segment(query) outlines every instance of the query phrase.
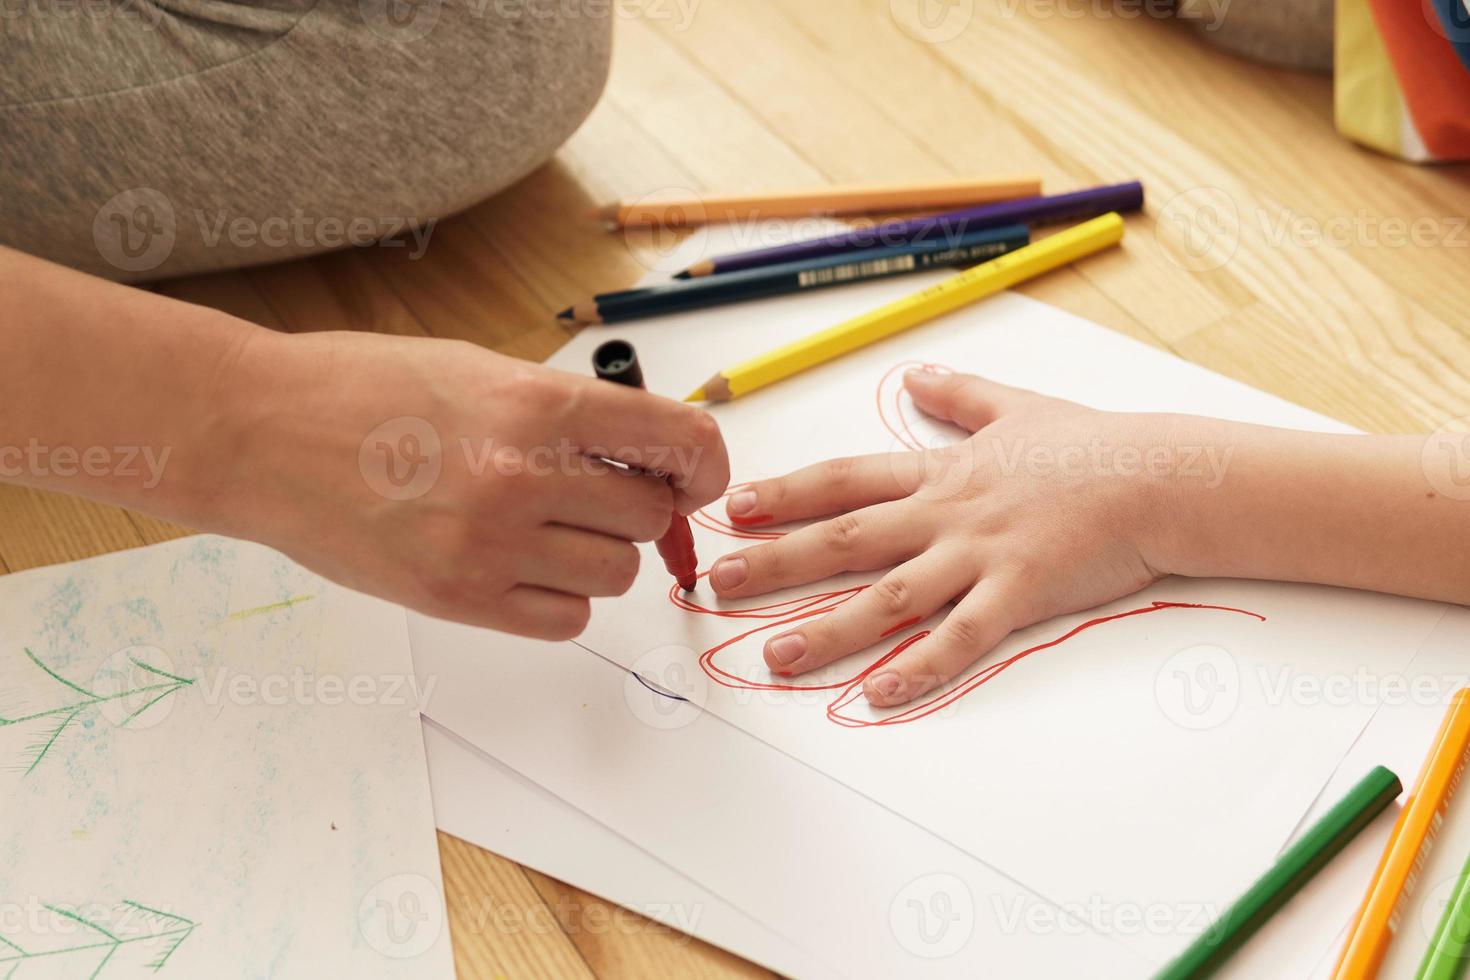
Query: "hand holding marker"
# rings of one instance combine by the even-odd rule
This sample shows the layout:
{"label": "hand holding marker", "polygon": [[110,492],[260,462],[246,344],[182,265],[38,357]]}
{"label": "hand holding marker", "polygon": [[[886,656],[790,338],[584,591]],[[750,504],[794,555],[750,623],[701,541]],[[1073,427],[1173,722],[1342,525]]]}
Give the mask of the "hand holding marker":
{"label": "hand holding marker", "polygon": [[[687,518],[674,510],[669,528],[655,544],[667,568],[684,591],[693,591],[697,582],[697,561],[691,529]],[[594,370],[598,378],[627,386],[644,388],[644,381],[635,351],[629,342],[614,339],[599,346],[593,356]]]}

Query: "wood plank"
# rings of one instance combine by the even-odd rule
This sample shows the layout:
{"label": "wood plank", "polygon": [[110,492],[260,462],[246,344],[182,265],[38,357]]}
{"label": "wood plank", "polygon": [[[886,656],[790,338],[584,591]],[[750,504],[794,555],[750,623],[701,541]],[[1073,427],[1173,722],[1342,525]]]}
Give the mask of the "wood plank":
{"label": "wood plank", "polygon": [[645,977],[673,977],[715,980],[726,977],[772,978],[776,975],[709,944],[534,870],[526,869],[527,876],[548,906],[556,912],[563,932],[571,939],[594,974],[604,980],[634,980]]}
{"label": "wood plank", "polygon": [[456,971],[461,978],[525,977],[591,978],[595,976],[560,926],[555,915],[519,865],[442,832],[437,835],[446,890],[448,918],[454,948]]}

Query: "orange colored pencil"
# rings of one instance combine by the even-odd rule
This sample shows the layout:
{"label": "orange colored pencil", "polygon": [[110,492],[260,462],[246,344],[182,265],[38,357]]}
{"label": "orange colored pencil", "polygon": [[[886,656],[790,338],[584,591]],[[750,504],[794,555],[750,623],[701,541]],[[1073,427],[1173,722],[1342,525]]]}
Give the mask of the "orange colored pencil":
{"label": "orange colored pencil", "polygon": [[943,210],[1040,194],[1041,179],[1033,175],[1005,175],[985,178],[882,185],[859,185],[731,195],[652,196],[635,201],[617,202],[592,212],[611,229],[645,226],[686,227],[706,224],[772,218],[797,218],[818,215],[844,215]]}
{"label": "orange colored pencil", "polygon": [[1333,974],[1333,980],[1369,980],[1377,975],[1389,945],[1401,925],[1424,862],[1428,858],[1470,754],[1470,689],[1457,690],[1416,781],[1396,821],[1363,900],[1355,916]]}

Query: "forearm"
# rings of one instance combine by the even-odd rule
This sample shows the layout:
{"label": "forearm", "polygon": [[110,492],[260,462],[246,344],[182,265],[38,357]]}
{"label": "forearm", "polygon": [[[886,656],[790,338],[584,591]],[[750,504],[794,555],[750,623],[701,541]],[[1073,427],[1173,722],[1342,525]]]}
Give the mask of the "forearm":
{"label": "forearm", "polygon": [[160,515],[195,526],[205,525],[224,483],[221,464],[229,458],[230,438],[218,392],[237,355],[262,328],[210,310],[92,277],[0,247],[0,291],[9,306],[0,316],[0,389],[7,395],[0,403],[0,480],[67,492]]}
{"label": "forearm", "polygon": [[1170,440],[1179,460],[1194,446],[1214,446],[1219,463],[1212,478],[1178,471],[1168,478],[1155,557],[1161,570],[1192,576],[1227,576],[1321,583],[1470,604],[1470,485],[1463,497],[1447,496],[1437,488],[1453,485],[1452,457],[1425,449],[1427,437],[1326,435],[1179,416]]}

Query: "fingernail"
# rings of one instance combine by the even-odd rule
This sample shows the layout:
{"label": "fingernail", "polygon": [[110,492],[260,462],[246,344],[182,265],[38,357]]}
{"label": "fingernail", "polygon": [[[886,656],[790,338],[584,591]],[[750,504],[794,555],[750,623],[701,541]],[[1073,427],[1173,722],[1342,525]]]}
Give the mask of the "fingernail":
{"label": "fingernail", "polygon": [[895,699],[902,691],[905,685],[902,678],[896,671],[884,671],[871,677],[870,682],[872,688],[884,701]]}
{"label": "fingernail", "polygon": [[727,504],[727,512],[732,516],[748,515],[753,511],[757,503],[757,495],[755,491],[749,490],[743,490],[730,495]]}
{"label": "fingernail", "polygon": [[772,658],[780,664],[789,666],[806,653],[807,645],[806,639],[802,634],[794,633],[775,638],[768,643],[767,650]]}
{"label": "fingernail", "polygon": [[711,577],[716,585],[722,588],[728,589],[738,587],[748,579],[749,566],[746,558],[738,557],[723,558],[716,562],[711,572]]}

